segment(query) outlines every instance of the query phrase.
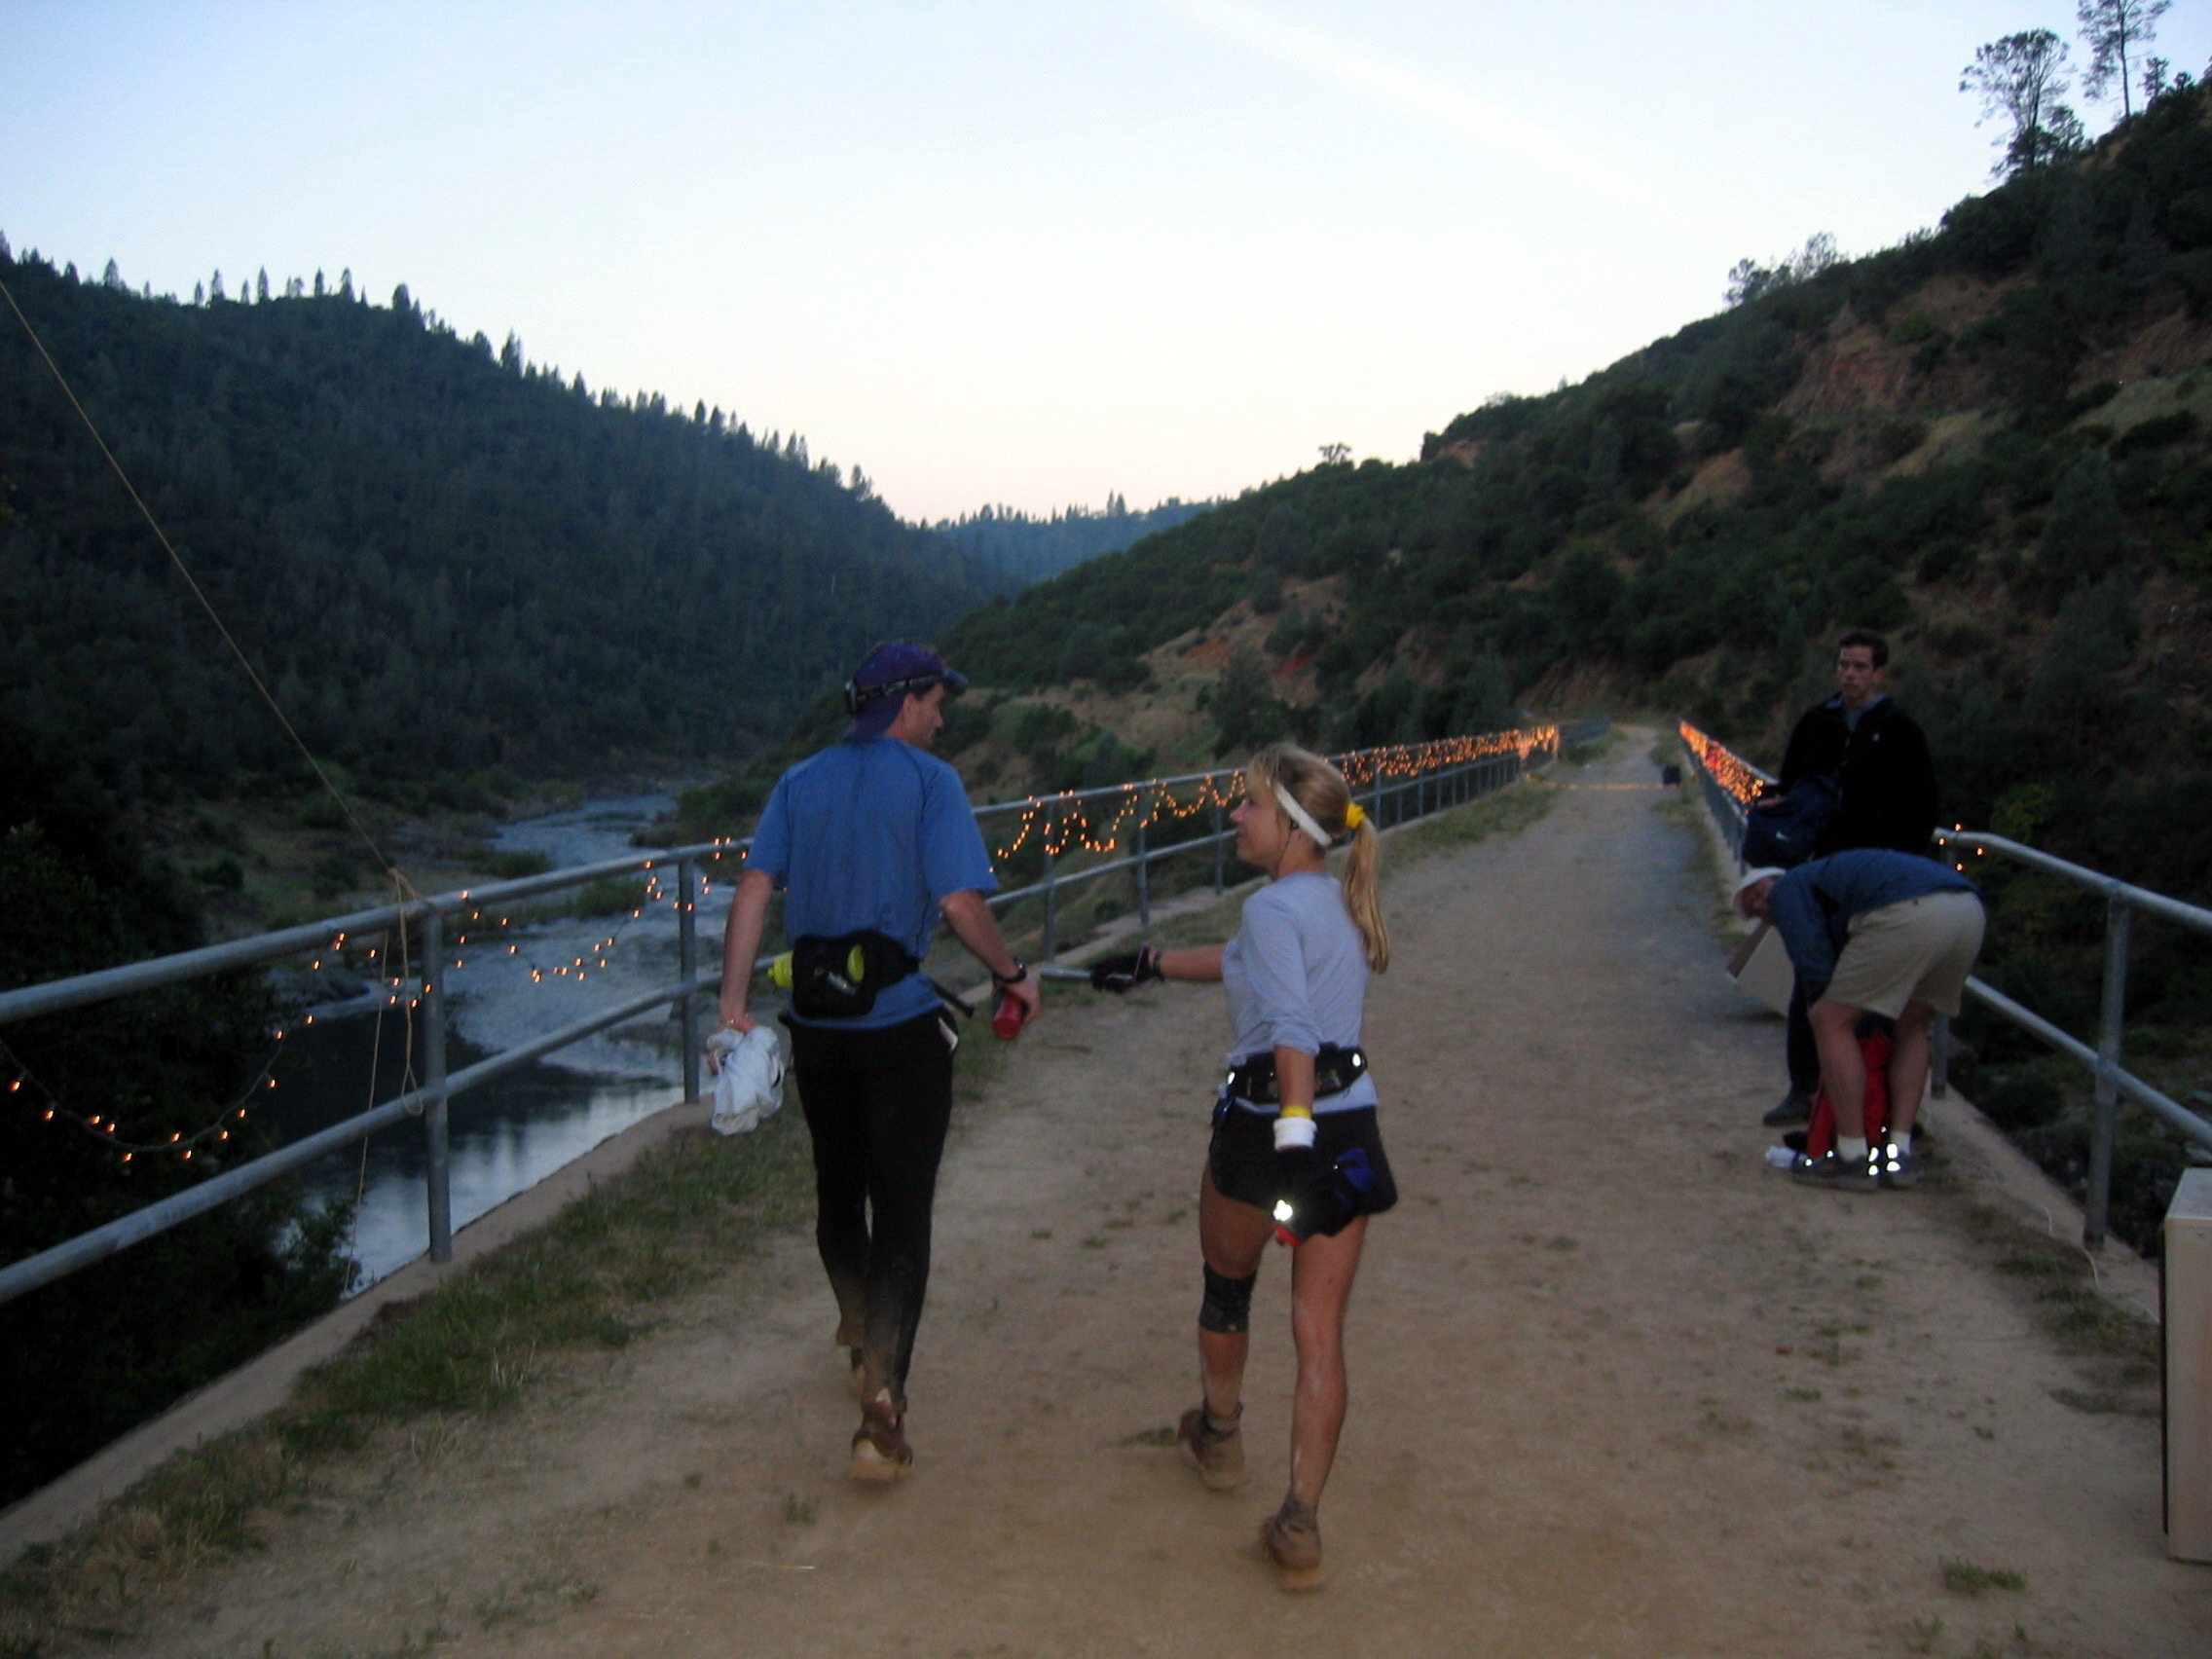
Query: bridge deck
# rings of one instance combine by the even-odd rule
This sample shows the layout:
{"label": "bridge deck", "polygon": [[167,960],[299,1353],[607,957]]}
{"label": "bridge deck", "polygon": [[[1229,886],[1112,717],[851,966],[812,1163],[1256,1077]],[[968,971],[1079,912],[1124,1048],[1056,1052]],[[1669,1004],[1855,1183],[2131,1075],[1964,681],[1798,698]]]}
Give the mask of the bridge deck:
{"label": "bridge deck", "polygon": [[[1057,1012],[1024,1037],[946,1163],[934,1291],[913,1381],[918,1477],[887,1494],[849,1491],[839,1476],[851,1418],[826,1293],[804,1238],[777,1248],[759,1284],[712,1289],[592,1377],[402,1470],[387,1490],[276,1523],[270,1551],[196,1584],[166,1628],[118,1652],[383,1651],[438,1627],[456,1650],[551,1654],[1530,1655],[1975,1653],[2179,1655],[2205,1651],[2212,1578],[2161,1555],[2156,1418],[2072,1407],[2101,1386],[2088,1361],[2060,1352],[1966,1226],[1970,1193],[1831,1195],[1797,1190],[1763,1167],[1757,1116],[1779,1087],[1779,1031],[1719,979],[1705,851],[1650,789],[1566,790],[1540,829],[1412,865],[1387,894],[1400,958],[1373,999],[1371,1038],[1404,1204],[1375,1226],[1352,1314],[1352,1412],[1323,1515],[1332,1582],[1317,1598],[1282,1597],[1247,1546],[1283,1485],[1289,1364],[1283,1259],[1263,1271],[1246,1420],[1254,1482],[1233,1496],[1204,1493],[1156,1440],[1194,1396],[1195,1237],[1190,1212],[1223,1022],[1219,994],[1181,986]],[[2019,1573],[2025,1589],[1947,1594],[1945,1560]],[[1644,785],[1643,737],[1585,782]]]}

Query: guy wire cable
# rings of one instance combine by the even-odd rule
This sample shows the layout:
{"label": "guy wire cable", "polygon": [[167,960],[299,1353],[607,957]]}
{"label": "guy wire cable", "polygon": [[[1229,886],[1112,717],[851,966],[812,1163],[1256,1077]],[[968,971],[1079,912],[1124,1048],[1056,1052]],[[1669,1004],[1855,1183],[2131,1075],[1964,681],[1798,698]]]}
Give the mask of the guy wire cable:
{"label": "guy wire cable", "polygon": [[0,280],[0,293],[146,524],[265,703],[375,859],[403,894],[420,897],[400,871],[387,860],[347,797],[340,792],[292,724],[132,484],[7,284]]}
{"label": "guy wire cable", "polygon": [[[5,281],[0,279],[0,293],[79,419],[191,593],[199,603],[266,705],[391,883],[398,903],[421,897],[409,879],[387,857],[349,800],[337,787],[282,710],[148,507]],[[414,1021],[405,1021],[401,1088],[403,1093],[416,1086],[413,1047]],[[410,967],[406,926],[398,927],[403,977]],[[350,1256],[357,1236],[360,1191],[358,1187],[349,1247]],[[372,1058],[368,1106],[375,1106],[375,1062]],[[359,1179],[365,1189],[367,1146],[364,1139]],[[379,1004],[377,1042],[381,1045],[383,1003]]]}

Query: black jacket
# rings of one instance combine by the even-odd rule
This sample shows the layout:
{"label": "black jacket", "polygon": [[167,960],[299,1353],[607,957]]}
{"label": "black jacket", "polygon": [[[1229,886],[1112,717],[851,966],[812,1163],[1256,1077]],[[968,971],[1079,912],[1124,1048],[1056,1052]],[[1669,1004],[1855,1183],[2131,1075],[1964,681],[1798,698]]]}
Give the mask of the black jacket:
{"label": "black jacket", "polygon": [[1878,847],[1929,856],[1937,808],[1933,763],[1924,732],[1886,695],[1863,712],[1855,730],[1846,723],[1840,696],[1808,710],[1794,725],[1779,780],[1785,793],[1801,776],[1820,774],[1836,778],[1842,793],[1837,813],[1819,840],[1816,857],[1855,848]]}

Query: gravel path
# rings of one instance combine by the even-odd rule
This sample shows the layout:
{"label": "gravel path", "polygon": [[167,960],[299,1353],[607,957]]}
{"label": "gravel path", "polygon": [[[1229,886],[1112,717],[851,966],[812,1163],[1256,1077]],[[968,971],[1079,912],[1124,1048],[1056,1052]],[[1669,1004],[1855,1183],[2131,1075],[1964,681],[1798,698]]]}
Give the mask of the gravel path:
{"label": "gravel path", "polygon": [[[2199,1655],[2212,1650],[2212,1574],[2163,1558],[2155,1416],[2077,1409],[2097,1385],[2091,1362],[2061,1353],[1967,1227],[1968,1193],[1807,1193],[1763,1168],[1757,1115],[1780,1088],[1780,1030],[1721,979],[1707,855],[1632,740],[1616,761],[1579,772],[1536,829],[1411,864],[1388,889],[1398,964],[1372,997],[1370,1039],[1403,1205],[1374,1225],[1351,1316],[1352,1410],[1322,1515],[1330,1582],[1317,1597],[1283,1597],[1248,1543],[1283,1487],[1290,1364],[1283,1258],[1262,1270],[1246,1421],[1253,1484],[1234,1495],[1200,1490],[1163,1442],[1194,1391],[1195,1189],[1225,1020],[1218,991],[1182,986],[1058,1008],[1010,1054],[994,1097],[962,1129],[941,1185],[937,1271],[913,1380],[917,1477],[887,1493],[852,1491],[840,1477],[852,1419],[827,1294],[805,1239],[778,1248],[754,1280],[697,1296],[653,1337],[543,1391],[510,1422],[419,1443],[386,1474],[276,1526],[270,1550],[196,1585],[153,1637],[110,1651],[277,1655],[415,1650],[587,1655]],[[2022,1588],[1946,1591],[1944,1562],[2018,1575]]]}

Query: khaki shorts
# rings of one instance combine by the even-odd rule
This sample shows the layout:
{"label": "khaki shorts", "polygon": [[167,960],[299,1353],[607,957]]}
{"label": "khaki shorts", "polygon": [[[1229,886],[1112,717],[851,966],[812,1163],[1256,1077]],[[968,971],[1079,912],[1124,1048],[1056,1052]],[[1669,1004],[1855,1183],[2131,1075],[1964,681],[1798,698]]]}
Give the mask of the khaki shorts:
{"label": "khaki shorts", "polygon": [[1981,901],[1972,893],[1955,890],[1937,892],[1866,911],[1851,921],[1849,937],[1823,998],[1897,1018],[1910,1002],[1924,1003],[1947,1016],[1959,1013],[1962,991],[1982,943],[1986,918]]}

